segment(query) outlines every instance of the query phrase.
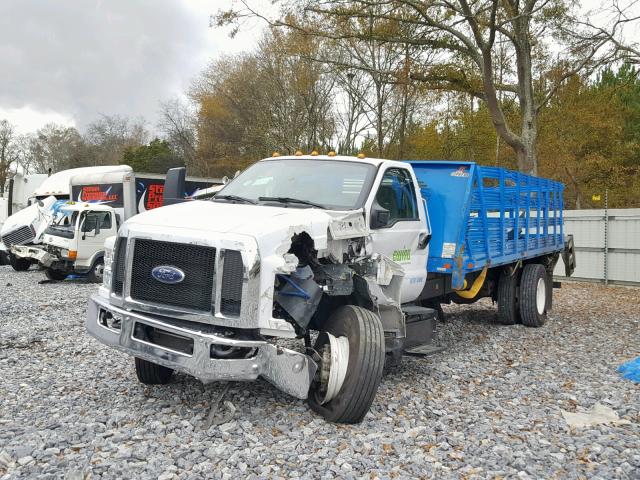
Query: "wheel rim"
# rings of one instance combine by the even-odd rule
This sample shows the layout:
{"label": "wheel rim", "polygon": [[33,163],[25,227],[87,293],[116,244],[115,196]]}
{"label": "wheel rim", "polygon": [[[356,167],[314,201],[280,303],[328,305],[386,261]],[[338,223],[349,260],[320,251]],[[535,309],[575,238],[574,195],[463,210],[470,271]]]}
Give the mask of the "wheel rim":
{"label": "wheel rim", "polygon": [[329,373],[326,386],[326,393],[320,403],[324,404],[332,400],[338,393],[343,385],[347,370],[349,357],[349,342],[346,336],[335,337],[328,332],[323,332],[327,335],[329,342],[328,346],[330,350],[329,360],[330,359]]}
{"label": "wheel rim", "polygon": [[102,280],[103,276],[104,265],[102,264],[97,264],[94,269],[94,273],[95,277],[99,280]]}
{"label": "wheel rim", "polygon": [[537,310],[538,314],[542,315],[544,313],[546,304],[546,283],[544,278],[539,278],[537,285],[536,292],[536,302]]}

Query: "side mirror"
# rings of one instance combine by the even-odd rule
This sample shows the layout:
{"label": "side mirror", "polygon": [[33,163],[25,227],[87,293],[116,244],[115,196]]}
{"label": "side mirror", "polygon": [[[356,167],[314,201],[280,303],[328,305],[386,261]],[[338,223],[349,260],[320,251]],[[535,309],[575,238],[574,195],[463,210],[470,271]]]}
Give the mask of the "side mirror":
{"label": "side mirror", "polygon": [[375,229],[383,228],[388,226],[390,218],[390,214],[389,210],[383,208],[376,203],[371,209],[370,228]]}
{"label": "side mirror", "polygon": [[43,207],[44,205],[44,204],[41,200],[37,200],[37,204],[39,207]]}

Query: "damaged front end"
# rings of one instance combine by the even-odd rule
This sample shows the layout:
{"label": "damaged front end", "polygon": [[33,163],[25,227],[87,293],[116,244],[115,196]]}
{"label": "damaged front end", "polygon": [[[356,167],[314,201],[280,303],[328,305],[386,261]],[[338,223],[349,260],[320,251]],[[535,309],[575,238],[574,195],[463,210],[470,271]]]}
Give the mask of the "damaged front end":
{"label": "damaged front end", "polygon": [[322,330],[322,325],[332,311],[342,305],[357,305],[373,311],[379,315],[388,339],[389,349],[397,349],[405,335],[404,319],[400,304],[400,292],[404,271],[399,264],[380,254],[367,254],[367,237],[363,214],[348,214],[329,223],[325,245],[318,246],[309,233],[301,231],[291,236],[288,250],[284,256],[288,265],[296,267],[288,273],[276,273],[274,285],[273,317],[285,320],[294,326],[298,336],[306,336],[309,330]]}

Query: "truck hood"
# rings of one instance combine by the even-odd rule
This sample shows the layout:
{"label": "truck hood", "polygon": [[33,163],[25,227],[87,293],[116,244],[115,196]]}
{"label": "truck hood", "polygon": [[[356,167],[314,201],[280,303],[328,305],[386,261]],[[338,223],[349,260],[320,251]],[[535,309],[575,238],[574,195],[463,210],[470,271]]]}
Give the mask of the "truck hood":
{"label": "truck hood", "polygon": [[[178,229],[199,230],[208,233],[236,234],[250,236],[262,244],[266,237],[272,237],[276,242],[289,240],[293,234],[305,231],[316,241],[316,248],[325,248],[328,230],[332,227],[332,232],[347,219],[359,218],[358,224],[363,226],[364,222],[361,211],[341,212],[329,211],[313,208],[292,208],[204,201],[193,201],[151,210],[137,215],[126,222],[126,228],[135,231],[137,226]],[[348,236],[362,236],[362,232],[355,232],[358,234]],[[355,222],[351,220],[346,223],[350,225]]]}
{"label": "truck hood", "polygon": [[39,236],[49,223],[51,214],[50,209],[56,201],[55,196],[50,196],[42,200],[44,206],[40,207],[35,203],[15,213],[6,219],[0,231],[0,236],[3,236],[18,229],[19,228],[25,226],[33,225],[36,234],[36,238]]}

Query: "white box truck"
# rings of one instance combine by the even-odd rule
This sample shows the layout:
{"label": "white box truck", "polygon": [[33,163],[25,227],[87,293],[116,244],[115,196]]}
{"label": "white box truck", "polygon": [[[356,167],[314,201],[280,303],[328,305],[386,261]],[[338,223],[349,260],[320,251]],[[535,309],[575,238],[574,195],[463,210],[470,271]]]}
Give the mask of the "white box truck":
{"label": "white box truck", "polygon": [[39,186],[32,191],[27,201],[27,207],[17,211],[13,209],[3,223],[0,232],[0,256],[5,257],[6,261],[17,271],[27,270],[33,262],[27,259],[15,257],[10,250],[13,245],[36,245],[41,244],[44,231],[53,222],[57,208],[60,204],[55,202],[70,200],[70,191],[69,186],[71,177],[100,172],[107,172],[117,170],[122,166],[98,166],[96,167],[85,167],[60,171],[43,179]]}
{"label": "white box truck", "polygon": [[[47,278],[54,280],[62,280],[71,274],[86,274],[89,281],[98,282],[102,281],[104,258],[104,245],[107,238],[117,234],[118,228],[123,222],[138,213],[162,206],[165,200],[165,175],[135,175],[131,167],[123,165],[109,172],[84,173],[70,178],[69,190],[72,199],[59,206],[56,217],[44,231],[42,245],[15,245],[11,247],[11,254],[21,260],[38,263],[45,271]],[[185,181],[183,171],[179,191],[174,187],[171,196],[185,197],[196,195],[200,189],[210,187],[214,181],[205,179]]]}

